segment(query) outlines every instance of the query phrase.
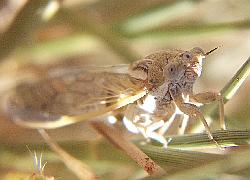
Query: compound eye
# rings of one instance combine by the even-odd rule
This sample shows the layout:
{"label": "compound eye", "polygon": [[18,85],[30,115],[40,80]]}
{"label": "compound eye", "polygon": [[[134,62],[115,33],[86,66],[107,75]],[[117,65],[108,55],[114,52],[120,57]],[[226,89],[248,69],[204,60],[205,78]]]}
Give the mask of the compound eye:
{"label": "compound eye", "polygon": [[194,47],[196,48],[193,48],[190,52],[201,55],[205,55],[204,51],[200,48],[198,47]]}
{"label": "compound eye", "polygon": [[184,60],[191,60],[192,58],[192,54],[188,52],[186,52],[182,54],[183,61]]}

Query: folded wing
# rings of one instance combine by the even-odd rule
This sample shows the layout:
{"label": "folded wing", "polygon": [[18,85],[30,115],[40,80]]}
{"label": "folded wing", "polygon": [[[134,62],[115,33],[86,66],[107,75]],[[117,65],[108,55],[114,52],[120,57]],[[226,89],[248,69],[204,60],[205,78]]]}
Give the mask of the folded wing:
{"label": "folded wing", "polygon": [[57,69],[50,72],[44,77],[32,82],[23,82],[16,86],[10,94],[6,104],[6,109],[7,111],[15,122],[21,125],[33,128],[54,128],[63,126],[85,120],[89,120],[131,103],[143,97],[146,93],[143,87],[143,82],[142,82],[131,77],[128,72],[128,65],[120,65],[118,66],[96,67],[69,69]]}

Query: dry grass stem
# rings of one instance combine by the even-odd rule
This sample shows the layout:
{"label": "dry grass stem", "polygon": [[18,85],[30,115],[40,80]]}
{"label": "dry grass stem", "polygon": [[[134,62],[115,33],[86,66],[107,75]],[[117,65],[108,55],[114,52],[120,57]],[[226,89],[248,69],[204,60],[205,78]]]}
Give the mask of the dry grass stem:
{"label": "dry grass stem", "polygon": [[84,180],[93,180],[98,179],[97,177],[92,171],[89,166],[85,164],[81,161],[76,159],[61,148],[56,142],[52,140],[44,129],[39,129],[38,131],[50,147],[60,158],[64,163],[79,179]]}
{"label": "dry grass stem", "polygon": [[103,122],[99,121],[93,121],[92,124],[94,128],[106,138],[114,145],[120,149],[128,155],[150,175],[157,175],[165,173],[165,171],[149,157],[144,153],[137,147],[126,139],[126,138],[122,136],[120,132],[116,129],[107,125]]}

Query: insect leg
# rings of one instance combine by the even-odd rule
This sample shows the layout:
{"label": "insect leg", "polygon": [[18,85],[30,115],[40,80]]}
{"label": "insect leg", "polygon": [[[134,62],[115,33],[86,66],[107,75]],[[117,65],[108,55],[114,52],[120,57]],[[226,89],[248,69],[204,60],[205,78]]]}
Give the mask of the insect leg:
{"label": "insect leg", "polygon": [[181,125],[178,130],[178,134],[181,135],[183,135],[184,134],[189,120],[189,116],[185,114],[182,114],[182,121]]}
{"label": "insect leg", "polygon": [[157,141],[161,143],[162,145],[163,143],[163,147],[166,148],[167,148],[168,144],[171,140],[172,139],[166,140],[166,139],[163,135],[157,132],[155,132],[156,130],[160,128],[164,125],[164,121],[163,120],[153,123],[146,128],[146,133],[148,137]]}
{"label": "insect leg", "polygon": [[175,119],[176,115],[176,113],[173,113],[172,115],[164,124],[159,130],[158,133],[163,136],[167,131],[172,124]]}
{"label": "insect leg", "polygon": [[190,98],[194,99],[195,101],[199,103],[206,104],[214,101],[218,101],[219,105],[219,118],[220,126],[222,130],[226,130],[225,118],[224,113],[224,107],[223,98],[220,93],[208,92],[204,92],[206,93],[199,93],[191,96]]}
{"label": "insect leg", "polygon": [[223,149],[217,142],[213,137],[210,129],[203,115],[202,114],[202,113],[196,105],[188,103],[185,103],[177,102],[177,105],[182,112],[188,115],[192,118],[199,119],[201,120],[207,132],[209,139],[214,142],[217,147],[221,149]]}
{"label": "insect leg", "polygon": [[159,134],[163,136],[168,130],[169,128],[172,124],[175,119],[176,115],[176,110],[175,105],[173,106],[167,106],[165,109],[165,110],[167,113],[168,114],[164,117],[163,118],[165,123],[164,124],[158,131]]}

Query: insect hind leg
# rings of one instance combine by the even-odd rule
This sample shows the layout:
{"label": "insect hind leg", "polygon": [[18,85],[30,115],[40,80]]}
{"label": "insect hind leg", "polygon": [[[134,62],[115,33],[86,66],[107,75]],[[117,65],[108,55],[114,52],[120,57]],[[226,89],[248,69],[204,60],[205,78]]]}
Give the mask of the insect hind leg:
{"label": "insect hind leg", "polygon": [[164,148],[167,148],[169,143],[171,140],[171,138],[167,140],[161,133],[155,131],[158,130],[160,127],[161,129],[164,125],[165,124],[163,120],[160,121],[156,122],[155,122],[150,125],[147,128],[146,126],[146,130],[145,132],[148,138],[149,137],[151,139],[155,140],[162,144]]}
{"label": "insect hind leg", "polygon": [[175,119],[176,115],[176,114],[174,111],[173,114],[168,118],[167,119],[163,126],[158,130],[158,133],[163,136],[168,130],[172,124]]}
{"label": "insect hind leg", "polygon": [[181,135],[183,135],[184,134],[188,124],[189,118],[189,116],[185,114],[182,114],[182,120],[180,121],[182,121],[180,126],[178,130],[178,134]]}

